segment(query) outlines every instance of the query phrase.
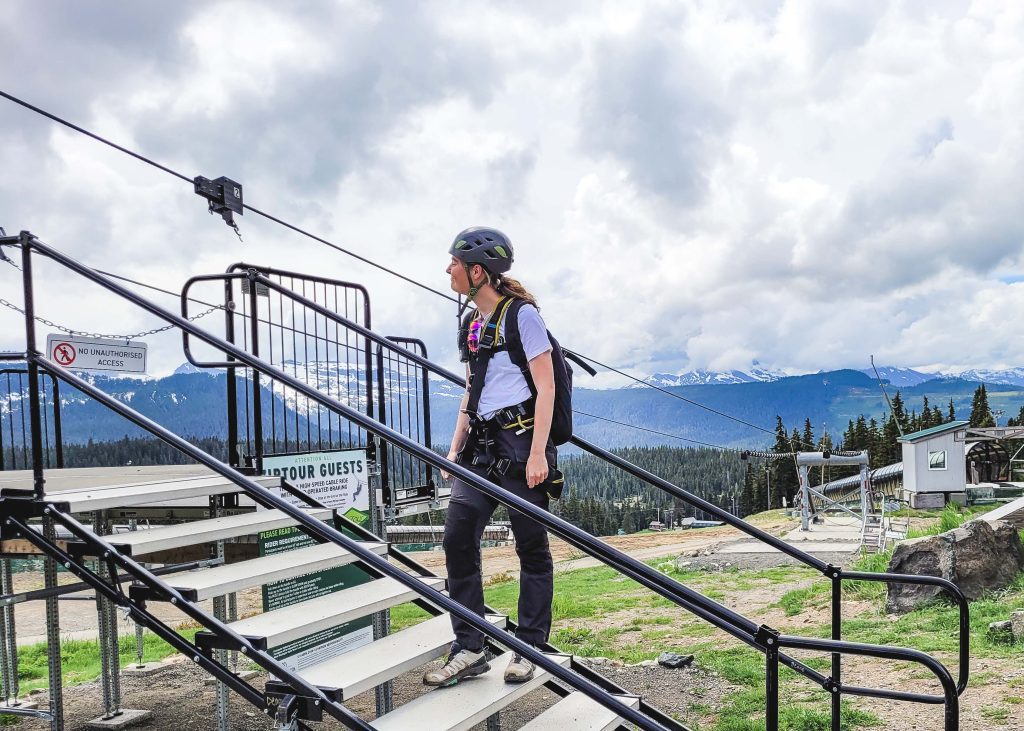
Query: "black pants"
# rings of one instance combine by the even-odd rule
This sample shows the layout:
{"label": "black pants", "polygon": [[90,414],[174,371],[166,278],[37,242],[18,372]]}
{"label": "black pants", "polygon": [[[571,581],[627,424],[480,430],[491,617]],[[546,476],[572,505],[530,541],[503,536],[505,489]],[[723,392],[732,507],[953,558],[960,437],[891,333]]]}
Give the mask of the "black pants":
{"label": "black pants", "polygon": [[[477,614],[484,615],[480,541],[484,530],[498,504],[494,499],[456,478],[454,482],[446,519],[443,543],[451,598]],[[521,567],[517,638],[535,646],[546,642],[550,631],[553,588],[553,566],[546,529],[531,518],[510,508],[511,526]],[[536,506],[548,510],[549,499],[543,488],[529,489],[526,484],[525,467],[530,451],[532,431],[517,436],[514,431],[495,428],[488,429],[488,436],[494,440],[490,457],[498,459],[505,457],[514,461],[506,476],[488,475],[486,466],[470,466],[477,434],[470,435],[461,463],[475,473]],[[482,647],[485,636],[454,615],[450,615],[456,640],[461,647],[476,650]],[[555,465],[555,448],[549,443],[547,451],[549,465]]]}

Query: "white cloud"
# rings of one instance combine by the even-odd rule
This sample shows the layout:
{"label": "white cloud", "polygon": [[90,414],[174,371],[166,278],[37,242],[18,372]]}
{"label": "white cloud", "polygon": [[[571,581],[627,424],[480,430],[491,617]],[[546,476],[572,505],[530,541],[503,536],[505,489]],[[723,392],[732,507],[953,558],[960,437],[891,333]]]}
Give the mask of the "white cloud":
{"label": "white cloud", "polygon": [[[518,276],[540,297],[544,315],[564,344],[640,373],[689,367],[744,368],[753,360],[790,372],[863,365],[872,351],[879,362],[952,368],[1024,365],[1024,345],[1009,316],[1022,293],[1024,230],[1017,210],[1024,178],[1024,9],[1009,0],[906,5],[877,2],[627,2],[488,5],[450,1],[426,7],[379,4],[177,3],[142,13],[131,3],[116,4],[102,17],[24,0],[0,8],[6,53],[0,85],[192,175],[228,175],[243,182],[248,202],[442,290],[450,236],[467,225],[489,223],[506,229],[516,243]],[[241,259],[361,281],[370,286],[376,325],[388,333],[421,334],[436,356],[453,363],[452,306],[248,213],[241,218],[244,245],[202,206],[186,185],[8,104],[0,118],[0,156],[6,173],[0,180],[0,226],[28,229],[85,261],[176,289],[191,274],[219,271]],[[112,331],[144,329],[153,319],[85,293],[67,277],[56,273],[40,293],[39,312],[77,328]],[[166,370],[183,360],[175,337],[161,337],[156,363]],[[19,321],[0,311],[0,348],[20,347]],[[20,302],[16,272],[0,268],[2,297]]]}

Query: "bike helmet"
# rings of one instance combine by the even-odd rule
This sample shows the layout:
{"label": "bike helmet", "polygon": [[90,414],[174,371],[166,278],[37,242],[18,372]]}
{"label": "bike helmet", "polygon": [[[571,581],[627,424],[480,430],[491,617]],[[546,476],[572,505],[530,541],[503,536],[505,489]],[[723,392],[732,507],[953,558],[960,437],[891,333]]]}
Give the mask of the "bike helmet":
{"label": "bike helmet", "polygon": [[448,252],[468,267],[473,264],[480,264],[491,274],[501,274],[510,270],[513,262],[513,250],[510,239],[502,232],[490,227],[472,227],[458,233]]}

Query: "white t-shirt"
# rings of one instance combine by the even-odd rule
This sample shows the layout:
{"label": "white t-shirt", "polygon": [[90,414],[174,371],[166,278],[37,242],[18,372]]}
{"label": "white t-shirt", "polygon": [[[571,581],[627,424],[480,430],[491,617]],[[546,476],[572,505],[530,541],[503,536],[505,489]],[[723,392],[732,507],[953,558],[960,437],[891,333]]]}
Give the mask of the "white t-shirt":
{"label": "white t-shirt", "polygon": [[[529,386],[519,367],[512,362],[506,349],[493,354],[488,364],[485,379],[478,406],[478,413],[485,419],[491,418],[495,412],[503,408],[521,403],[531,397]],[[541,354],[551,351],[552,347],[545,324],[538,311],[533,305],[526,303],[519,308],[518,321],[520,337],[527,360],[531,361]],[[505,320],[500,323],[497,340],[499,344],[504,342]]]}

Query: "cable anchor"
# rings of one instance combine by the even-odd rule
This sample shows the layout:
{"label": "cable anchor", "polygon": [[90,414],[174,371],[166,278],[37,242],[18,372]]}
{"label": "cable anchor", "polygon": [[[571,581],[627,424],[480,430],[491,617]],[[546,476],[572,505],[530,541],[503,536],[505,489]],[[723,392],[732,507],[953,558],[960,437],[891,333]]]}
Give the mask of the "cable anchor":
{"label": "cable anchor", "polygon": [[195,193],[208,200],[208,209],[210,214],[218,213],[229,227],[234,230],[240,241],[243,241],[239,228],[233,217],[235,213],[242,216],[244,212],[242,185],[224,176],[211,180],[202,176],[196,176],[193,181]]}

